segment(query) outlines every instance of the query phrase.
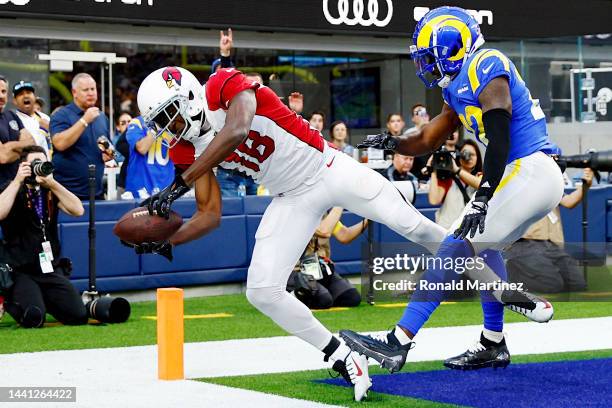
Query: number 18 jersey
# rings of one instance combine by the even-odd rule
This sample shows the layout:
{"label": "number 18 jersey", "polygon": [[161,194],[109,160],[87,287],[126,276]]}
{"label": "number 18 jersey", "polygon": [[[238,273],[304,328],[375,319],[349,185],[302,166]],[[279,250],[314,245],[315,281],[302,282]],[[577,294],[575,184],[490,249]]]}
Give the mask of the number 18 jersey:
{"label": "number 18 jersey", "polygon": [[[252,177],[258,183],[263,184],[273,195],[297,190],[301,185],[312,185],[318,180],[331,149],[318,130],[312,128],[306,120],[289,109],[270,88],[249,80],[238,70],[231,68],[221,70],[211,76],[205,87],[205,110],[206,118],[214,132],[219,132],[225,125],[226,113],[234,97],[243,90],[251,89],[255,91],[257,106],[247,139],[234,150],[219,166],[227,169],[237,169]],[[196,152],[205,150],[213,137],[204,138],[206,146],[196,146]]]}
{"label": "number 18 jersey", "polygon": [[456,112],[467,131],[475,135],[476,139],[486,146],[488,142],[482,120],[482,111],[478,98],[489,82],[498,77],[504,77],[508,79],[512,101],[512,117],[510,127],[510,150],[508,160],[508,164],[519,158],[528,156],[538,151],[542,151],[548,154],[559,153],[558,148],[549,140],[544,113],[539,105],[539,101],[532,98],[528,89],[512,61],[499,51],[494,49],[482,49],[470,56],[457,76],[443,92],[444,101]]}

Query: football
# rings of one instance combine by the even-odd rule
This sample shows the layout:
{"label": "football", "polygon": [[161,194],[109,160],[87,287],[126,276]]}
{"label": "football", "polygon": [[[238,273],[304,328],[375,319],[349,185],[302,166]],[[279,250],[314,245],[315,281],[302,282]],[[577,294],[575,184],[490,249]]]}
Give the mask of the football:
{"label": "football", "polygon": [[166,240],[172,236],[181,226],[183,222],[182,218],[177,212],[171,211],[169,219],[149,214],[147,208],[143,207],[138,207],[124,214],[115,225],[112,232],[122,240],[134,244],[140,244],[144,242],[154,242]]}

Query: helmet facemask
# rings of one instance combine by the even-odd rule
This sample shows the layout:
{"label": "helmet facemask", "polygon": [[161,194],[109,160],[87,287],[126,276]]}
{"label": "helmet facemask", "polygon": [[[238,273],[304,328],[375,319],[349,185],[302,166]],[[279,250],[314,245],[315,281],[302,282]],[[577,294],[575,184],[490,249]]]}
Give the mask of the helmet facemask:
{"label": "helmet facemask", "polygon": [[442,52],[437,52],[436,48],[442,48],[446,49],[448,47],[437,46],[426,48],[418,49],[415,45],[411,45],[410,48],[411,56],[415,65],[417,75],[424,83],[429,88],[433,88],[443,80],[444,76],[441,71],[441,68],[438,63],[437,53],[438,55]]}
{"label": "helmet facemask", "polygon": [[[154,130],[157,138],[162,137],[163,139],[162,143],[171,148],[175,146],[182,138],[195,132],[200,132],[200,128],[204,121],[204,111],[202,110],[199,115],[192,117],[189,114],[189,101],[183,96],[178,94],[173,96],[156,109],[151,111],[144,120],[148,127]],[[176,127],[175,122],[180,119],[184,123],[184,127],[177,133],[170,129]]]}

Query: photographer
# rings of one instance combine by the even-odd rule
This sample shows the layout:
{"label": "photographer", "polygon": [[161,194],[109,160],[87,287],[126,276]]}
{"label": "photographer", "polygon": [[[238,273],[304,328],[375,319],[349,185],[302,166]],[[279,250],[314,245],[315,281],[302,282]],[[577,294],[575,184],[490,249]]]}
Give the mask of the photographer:
{"label": "photographer", "polygon": [[23,149],[17,175],[10,183],[3,185],[0,197],[0,222],[4,235],[3,249],[4,256],[2,261],[8,263],[13,269],[13,286],[9,289],[5,305],[6,310],[21,326],[27,328],[40,327],[44,324],[47,311],[63,324],[77,325],[87,323],[87,313],[79,294],[66,277],[70,272],[70,260],[59,258],[60,248],[57,223],[58,208],[71,216],[81,216],[84,212],[83,206],[78,198],[55,180],[51,173],[53,169],[42,146],[28,146]]}
{"label": "photographer", "polygon": [[442,205],[436,213],[436,223],[448,229],[459,216],[480,184],[482,176],[482,158],[476,142],[472,140],[466,140],[459,150],[459,157],[455,158],[454,153],[449,151],[444,147],[433,154],[427,164],[427,169],[431,174],[431,178],[428,196],[431,205]]}
{"label": "photographer", "polygon": [[[510,282],[523,282],[527,290],[545,293],[557,293],[565,291],[581,291],[586,289],[586,284],[583,274],[579,269],[577,261],[563,250],[564,240],[563,227],[558,206],[543,218],[531,225],[524,236],[506,250],[507,266]],[[583,200],[583,190],[579,186],[574,192],[564,195],[559,205],[569,209],[575,208]],[[582,178],[588,189],[592,183],[594,172],[589,168],[585,168]]]}
{"label": "photographer", "polygon": [[357,307],[361,301],[361,297],[359,293],[349,281],[335,272],[334,264],[331,259],[330,239],[332,235],[342,244],[349,244],[367,229],[368,220],[364,219],[353,226],[347,227],[340,222],[343,210],[341,207],[334,207],[322,220],[308,244],[300,260],[289,278],[287,290],[292,291],[299,300],[312,309],[326,309],[332,307]]}

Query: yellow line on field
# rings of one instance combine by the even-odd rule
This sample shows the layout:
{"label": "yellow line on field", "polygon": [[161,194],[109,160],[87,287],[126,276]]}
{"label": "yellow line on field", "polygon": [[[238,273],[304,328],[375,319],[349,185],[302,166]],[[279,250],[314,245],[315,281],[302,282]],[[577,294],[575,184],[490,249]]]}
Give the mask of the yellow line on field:
{"label": "yellow line on field", "polygon": [[[233,314],[225,313],[215,313],[211,314],[207,314],[189,315],[184,315],[184,319],[199,319],[220,318],[224,318],[231,317],[235,316]],[[157,320],[157,316],[142,316],[142,319],[155,320]]]}
{"label": "yellow line on field", "polygon": [[[375,307],[388,308],[402,308],[406,306],[408,304],[406,303],[387,303],[383,304],[375,304]],[[458,302],[443,302],[440,304],[445,305],[451,304],[455,304]]]}
{"label": "yellow line on field", "polygon": [[349,310],[349,308],[347,307],[331,307],[333,308],[325,309],[317,309],[311,310],[314,312],[332,312]]}

